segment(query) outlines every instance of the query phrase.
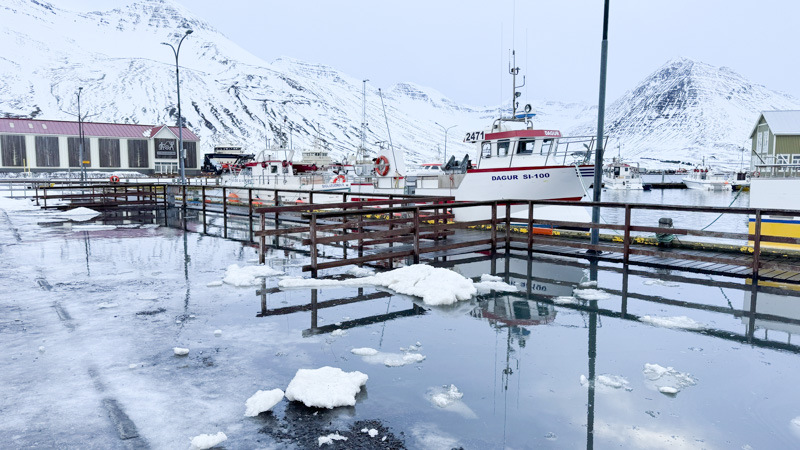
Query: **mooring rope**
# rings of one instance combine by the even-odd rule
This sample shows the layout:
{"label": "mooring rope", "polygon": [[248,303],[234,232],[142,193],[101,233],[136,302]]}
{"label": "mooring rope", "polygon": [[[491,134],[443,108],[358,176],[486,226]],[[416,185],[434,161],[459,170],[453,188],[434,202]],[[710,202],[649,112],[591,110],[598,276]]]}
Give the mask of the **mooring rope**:
{"label": "mooring rope", "polygon": [[[715,219],[706,226],[702,228],[701,227],[701,231],[705,230],[716,222],[720,218],[721,218],[724,213],[720,213]],[[740,189],[737,193],[736,195],[728,206],[730,208],[744,189]]]}

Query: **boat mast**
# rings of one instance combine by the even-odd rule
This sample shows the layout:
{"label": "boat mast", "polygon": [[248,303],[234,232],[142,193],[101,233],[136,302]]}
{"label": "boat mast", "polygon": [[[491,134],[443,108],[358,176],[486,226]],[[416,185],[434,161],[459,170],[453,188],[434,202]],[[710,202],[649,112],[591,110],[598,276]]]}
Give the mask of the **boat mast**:
{"label": "boat mast", "polygon": [[[364,79],[362,82],[362,111],[361,134],[361,143],[359,151],[362,155],[362,158],[366,158],[366,129],[367,125],[366,118],[366,82],[370,80]],[[357,153],[356,158],[357,162],[359,158]]]}

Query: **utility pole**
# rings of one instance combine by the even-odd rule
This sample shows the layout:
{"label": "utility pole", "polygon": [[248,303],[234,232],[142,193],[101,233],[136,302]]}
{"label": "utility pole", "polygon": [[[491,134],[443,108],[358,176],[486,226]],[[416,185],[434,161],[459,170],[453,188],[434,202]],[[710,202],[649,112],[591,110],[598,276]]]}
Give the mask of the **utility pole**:
{"label": "utility pole", "polygon": [[[595,157],[593,191],[593,202],[601,202],[602,180],[603,150],[604,128],[604,113],[605,107],[606,85],[608,42],[608,32],[609,0],[605,0],[604,7],[604,12],[603,33],[601,47],[601,56],[600,79],[598,110],[597,141],[597,145]],[[599,242],[599,229],[592,227],[590,235],[590,243],[596,246]],[[600,222],[600,206],[592,206],[592,222],[596,224]],[[600,251],[590,250],[590,253],[598,253]]]}

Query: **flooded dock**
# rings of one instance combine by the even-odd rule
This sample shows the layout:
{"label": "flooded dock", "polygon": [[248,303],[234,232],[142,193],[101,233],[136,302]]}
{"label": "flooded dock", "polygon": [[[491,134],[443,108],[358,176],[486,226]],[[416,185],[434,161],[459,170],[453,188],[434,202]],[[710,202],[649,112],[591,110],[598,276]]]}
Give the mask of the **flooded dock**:
{"label": "flooded dock", "polygon": [[[4,198],[0,240],[3,300],[3,384],[9,388],[0,405],[5,414],[0,434],[9,447],[188,448],[192,436],[225,432],[225,448],[319,448],[318,438],[336,434],[349,440],[334,440],[324,448],[666,448],[791,448],[800,440],[800,412],[794,400],[799,393],[793,376],[800,368],[800,286],[787,281],[762,280],[756,285],[747,277],[521,252],[468,251],[448,257],[430,255],[429,265],[448,269],[474,282],[488,274],[515,288],[514,292],[485,292],[447,306],[437,306],[374,284],[356,285],[353,265],[332,267],[317,275],[330,286],[280,288],[281,279],[301,279],[312,258],[300,241],[289,239],[278,248],[265,248],[264,263],[277,274],[240,286],[223,282],[231,266],[258,265],[259,254],[242,230],[226,238],[205,233],[200,219],[175,222],[158,209],[151,218],[108,217],[78,222],[64,212],[45,210]],[[369,378],[353,405],[321,410],[285,399],[257,417],[244,417],[245,401],[258,390],[285,389],[299,370],[326,366],[365,373]],[[342,248],[320,248],[320,258],[340,258]],[[175,347],[189,349],[186,356],[176,356]],[[404,257],[394,267],[414,263]],[[220,231],[220,221],[208,230]]]}

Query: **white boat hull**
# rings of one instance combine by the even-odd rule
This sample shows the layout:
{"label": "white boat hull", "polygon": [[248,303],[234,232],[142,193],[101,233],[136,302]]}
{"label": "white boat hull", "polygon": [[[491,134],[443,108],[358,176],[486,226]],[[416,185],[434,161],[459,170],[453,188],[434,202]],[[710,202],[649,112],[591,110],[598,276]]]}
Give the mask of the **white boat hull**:
{"label": "white boat hull", "polygon": [[683,183],[690,189],[709,191],[729,191],[733,189],[731,183],[726,180],[699,180],[688,178],[683,178]]}

